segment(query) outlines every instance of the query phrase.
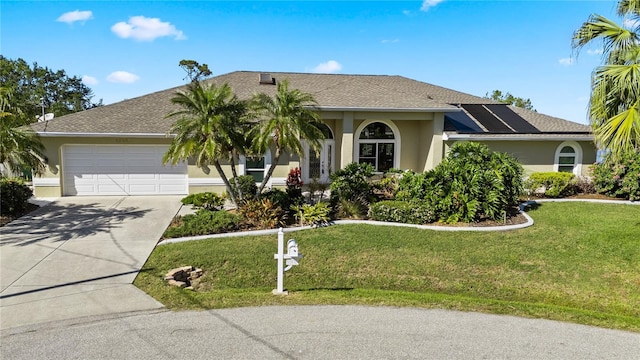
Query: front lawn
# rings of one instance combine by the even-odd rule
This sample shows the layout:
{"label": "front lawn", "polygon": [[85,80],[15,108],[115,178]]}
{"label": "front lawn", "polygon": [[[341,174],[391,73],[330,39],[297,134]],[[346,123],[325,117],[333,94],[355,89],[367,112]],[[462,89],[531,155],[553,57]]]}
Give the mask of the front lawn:
{"label": "front lawn", "polygon": [[[299,265],[285,274],[285,286],[289,291],[289,296],[273,296],[270,291],[276,287],[276,236],[255,236],[198,241],[160,246],[152,254],[134,284],[171,309],[198,309],[285,304],[354,304],[425,307],[487,312],[553,319],[635,331],[640,331],[640,206],[580,203],[546,203],[528,213],[535,219],[535,226],[516,231],[484,233],[470,232],[449,232],[366,225],[341,225],[286,234],[285,239],[295,238],[304,257]],[[190,265],[204,269],[204,275],[194,291],[166,286],[162,278],[171,268]]]}

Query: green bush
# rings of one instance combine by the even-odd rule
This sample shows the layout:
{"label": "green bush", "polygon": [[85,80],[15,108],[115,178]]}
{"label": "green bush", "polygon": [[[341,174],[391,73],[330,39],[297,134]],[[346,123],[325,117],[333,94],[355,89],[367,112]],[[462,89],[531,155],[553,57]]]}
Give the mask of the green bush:
{"label": "green bush", "polygon": [[339,200],[362,201],[369,201],[372,194],[372,188],[369,179],[374,173],[374,169],[372,165],[365,163],[349,163],[346,167],[331,174],[331,185],[330,183],[331,196]]}
{"label": "green bush", "polygon": [[367,201],[363,201],[353,200],[346,200],[334,200],[337,202],[333,205],[336,218],[347,219],[360,219],[364,218],[368,211],[369,206]]}
{"label": "green bush", "polygon": [[288,189],[285,191],[275,188],[269,190],[262,193],[258,196],[258,199],[267,199],[271,201],[273,205],[282,209],[285,213],[284,220],[286,221],[294,219],[294,210],[292,210],[292,206],[296,206],[302,204],[304,200],[301,193],[298,189]]}
{"label": "green bush", "polygon": [[[231,187],[235,194],[237,199],[240,200],[238,191],[236,185],[236,179],[243,196],[242,199],[245,200],[251,200],[256,198],[258,189],[254,178],[250,175],[243,175],[229,180]],[[229,196],[231,195],[227,193]]]}
{"label": "green bush", "polygon": [[172,238],[213,234],[234,231],[240,228],[242,218],[238,215],[223,211],[211,211],[202,209],[193,214],[186,215],[176,219],[173,225],[166,230],[163,236],[165,238]]}
{"label": "green bush", "polygon": [[286,226],[287,214],[284,210],[269,199],[263,198],[265,199],[255,199],[246,201],[240,208],[239,211],[243,218],[244,223],[251,228],[260,229],[271,229]]}
{"label": "green bush", "polygon": [[293,206],[296,213],[296,217],[300,222],[301,225],[306,225],[323,226],[328,224],[330,220],[330,216],[331,210],[328,203],[324,202],[319,202],[313,205],[304,204],[300,206]]}
{"label": "green bush", "polygon": [[504,153],[493,152],[485,145],[473,142],[455,143],[451,148],[446,158],[434,169],[421,174],[417,174],[410,172],[405,173],[399,181],[398,191],[396,195],[396,200],[424,200],[428,208],[433,209],[438,219],[447,223],[460,222],[475,222],[485,219],[499,220],[505,212],[509,213],[513,207],[517,206],[523,187],[522,178],[523,168],[514,158]]}
{"label": "green bush", "polygon": [[187,205],[193,205],[193,207],[202,209],[211,210],[211,211],[220,209],[224,204],[224,199],[219,195],[215,193],[209,192],[205,192],[201,193],[190,194],[181,200],[182,204]]}
{"label": "green bush", "polygon": [[597,192],[608,196],[635,201],[640,200],[640,153],[634,153],[630,152],[622,156],[617,160],[608,155],[602,163],[593,165],[592,169],[593,177],[593,181]]}
{"label": "green bush", "polygon": [[0,214],[8,216],[15,216],[20,215],[26,211],[28,207],[28,201],[33,195],[32,191],[21,179],[13,178],[0,178]]}
{"label": "green bush", "polygon": [[435,212],[425,204],[415,201],[402,201],[384,200],[371,205],[369,212],[369,216],[372,220],[416,224],[424,224],[433,222],[437,220]]}
{"label": "green bush", "polygon": [[524,186],[528,189],[531,195],[538,196],[555,198],[569,196],[574,194],[575,175],[567,172],[538,172],[530,175],[526,181]]}

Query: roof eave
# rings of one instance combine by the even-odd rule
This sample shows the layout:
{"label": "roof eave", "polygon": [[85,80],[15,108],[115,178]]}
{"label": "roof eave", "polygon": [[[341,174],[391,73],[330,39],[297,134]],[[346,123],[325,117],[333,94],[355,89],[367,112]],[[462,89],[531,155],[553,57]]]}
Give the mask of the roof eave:
{"label": "roof eave", "polygon": [[462,110],[455,107],[448,108],[412,108],[378,107],[344,107],[322,106],[312,106],[311,109],[323,111],[351,111],[355,112],[359,111],[376,112],[458,112]]}
{"label": "roof eave", "polygon": [[526,140],[549,141],[567,140],[582,141],[594,141],[594,137],[593,134],[583,133],[551,133],[529,134],[470,134],[446,133],[443,133],[443,140],[467,140],[490,141],[519,141]]}
{"label": "roof eave", "polygon": [[35,132],[41,137],[82,137],[91,138],[102,137],[113,138],[117,137],[142,138],[164,138],[176,136],[172,134],[168,135],[164,133],[84,133],[62,132]]}

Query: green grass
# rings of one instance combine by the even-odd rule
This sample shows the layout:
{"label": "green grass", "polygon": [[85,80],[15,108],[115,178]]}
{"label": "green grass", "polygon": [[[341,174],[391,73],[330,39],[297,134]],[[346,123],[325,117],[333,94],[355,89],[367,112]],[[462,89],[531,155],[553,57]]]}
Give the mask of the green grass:
{"label": "green grass", "polygon": [[[304,257],[299,265],[285,274],[285,286],[289,291],[288,297],[273,296],[270,291],[276,287],[276,235],[206,240],[160,246],[154,250],[134,284],[171,309],[198,309],[285,304],[361,304],[453,309],[545,318],[640,332],[640,206],[582,203],[545,203],[529,213],[535,220],[535,226],[515,231],[482,233],[474,232],[439,232],[419,229],[362,225],[341,225],[286,234],[284,239],[295,238]],[[190,264],[202,268],[205,274],[194,292],[166,286],[162,278],[169,269]]]}

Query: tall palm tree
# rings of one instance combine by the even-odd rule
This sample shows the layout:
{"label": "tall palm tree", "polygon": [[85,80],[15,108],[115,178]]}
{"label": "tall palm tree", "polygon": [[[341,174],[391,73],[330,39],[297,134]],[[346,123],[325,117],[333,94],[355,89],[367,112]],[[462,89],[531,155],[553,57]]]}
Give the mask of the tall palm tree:
{"label": "tall palm tree", "polygon": [[10,103],[11,93],[7,88],[0,88],[0,163],[13,174],[20,173],[26,168],[32,170],[34,174],[41,174],[46,170],[42,159],[45,159],[44,152],[44,148],[37,134],[27,127],[22,125],[28,123],[23,117],[22,112],[18,109],[12,108]]}
{"label": "tall palm tree", "polygon": [[274,152],[272,162],[263,180],[258,189],[258,194],[262,192],[270,178],[281,156],[285,152],[303,157],[303,148],[301,140],[305,140],[313,150],[319,150],[321,146],[320,141],[325,137],[320,129],[321,119],[317,112],[309,108],[316,104],[314,97],[297,89],[290,90],[288,80],[278,82],[275,96],[271,97],[263,93],[255,95],[252,101],[253,107],[257,111],[259,122],[256,130],[260,132],[255,135],[253,143],[255,152],[261,154],[272,148]]}
{"label": "tall palm tree", "polygon": [[622,0],[618,2],[617,13],[625,18],[631,29],[620,25],[602,16],[594,14],[573,34],[572,47],[578,51],[584,46],[597,40],[601,40],[603,44],[603,54],[604,64],[595,69],[592,76],[592,88],[589,107],[589,113],[596,140],[599,147],[610,150],[614,158],[627,151],[640,151],[640,0]]}
{"label": "tall palm tree", "polygon": [[247,104],[236,97],[227,83],[217,87],[215,84],[205,85],[198,81],[187,84],[187,92],[176,92],[170,101],[182,108],[169,113],[166,117],[179,117],[169,131],[169,134],[176,134],[163,159],[164,163],[170,162],[174,164],[194,157],[197,168],[202,168],[206,173],[209,165],[213,165],[222,179],[234,205],[238,206],[238,201],[229,181],[221,166],[221,161],[230,160],[235,175],[235,157],[236,151],[244,146],[245,138],[241,129],[245,121],[244,117],[247,112]]}

